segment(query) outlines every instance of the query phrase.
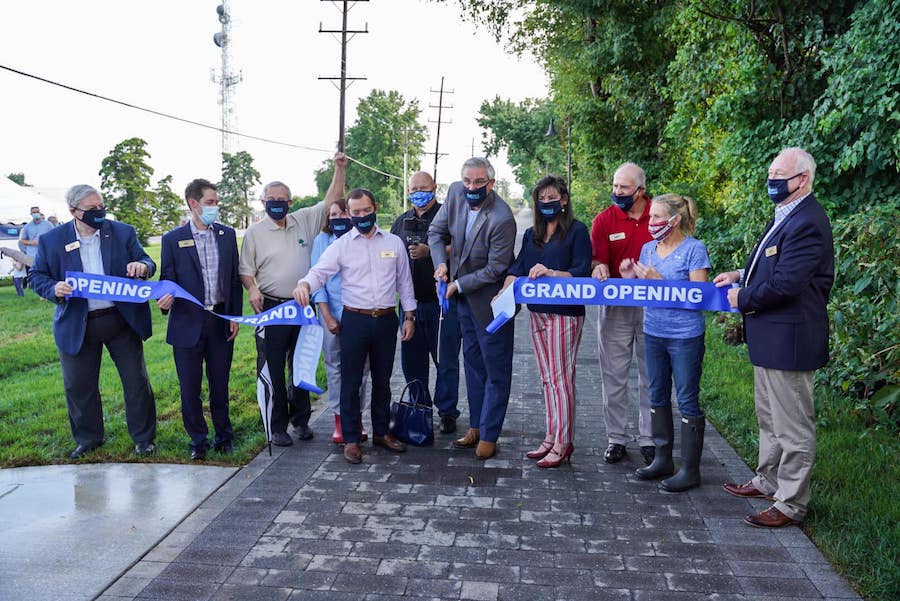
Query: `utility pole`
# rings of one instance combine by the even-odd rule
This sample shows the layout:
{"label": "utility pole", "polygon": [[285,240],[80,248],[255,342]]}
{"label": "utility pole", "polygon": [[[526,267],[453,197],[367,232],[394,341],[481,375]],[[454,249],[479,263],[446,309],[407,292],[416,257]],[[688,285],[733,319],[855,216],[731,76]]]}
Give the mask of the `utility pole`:
{"label": "utility pole", "polygon": [[234,138],[231,133],[235,129],[234,114],[234,99],[233,88],[242,81],[242,73],[233,74],[229,53],[231,38],[231,17],[228,8],[228,0],[224,0],[215,8],[222,28],[212,36],[215,45],[221,49],[221,72],[217,75],[212,68],[210,75],[212,82],[219,84],[219,104],[221,108],[221,153],[232,152],[234,148]]}
{"label": "utility pole", "polygon": [[437,108],[438,112],[437,121],[429,120],[429,122],[437,124],[434,157],[433,179],[437,182],[437,166],[440,155],[445,157],[446,153],[440,153],[439,148],[441,125],[442,123],[451,124],[452,120],[442,121],[442,112],[444,108],[453,109],[453,105],[443,106],[443,94],[453,94],[452,90],[444,92],[444,76],[442,76],[439,90],[430,89],[431,93],[439,93],[438,105],[429,105],[429,108]]}
{"label": "utility pole", "polygon": [[347,53],[348,33],[351,39],[357,34],[368,33],[368,27],[367,22],[364,30],[348,30],[347,22],[350,3],[365,2],[370,0],[320,0],[324,2],[342,3],[342,26],[340,30],[324,30],[320,21],[319,33],[341,34],[341,71],[339,77],[319,77],[318,80],[329,80],[333,82],[339,80],[338,88],[340,93],[339,108],[339,125],[338,152],[344,152],[345,126],[345,105],[347,82],[367,79],[363,77],[347,77]]}

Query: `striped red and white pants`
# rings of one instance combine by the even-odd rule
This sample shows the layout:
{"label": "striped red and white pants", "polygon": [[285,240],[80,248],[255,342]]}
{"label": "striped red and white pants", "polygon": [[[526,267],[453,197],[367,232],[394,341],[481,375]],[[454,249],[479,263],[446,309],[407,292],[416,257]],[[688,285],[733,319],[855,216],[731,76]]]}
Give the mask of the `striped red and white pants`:
{"label": "striped red and white pants", "polygon": [[568,444],[572,442],[574,435],[576,358],[582,335],[584,316],[570,316],[530,312],[532,338],[543,389],[547,414],[547,439],[552,438],[555,443]]}

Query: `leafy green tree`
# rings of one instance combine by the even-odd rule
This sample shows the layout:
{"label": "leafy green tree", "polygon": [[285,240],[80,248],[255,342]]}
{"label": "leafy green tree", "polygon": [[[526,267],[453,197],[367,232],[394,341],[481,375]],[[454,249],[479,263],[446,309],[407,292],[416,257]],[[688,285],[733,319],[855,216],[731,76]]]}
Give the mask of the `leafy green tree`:
{"label": "leafy green tree", "polygon": [[186,203],[171,189],[171,185],[173,177],[168,175],[161,179],[154,190],[155,201],[153,209],[153,220],[157,232],[166,232],[179,225],[186,214]]}
{"label": "leafy green tree", "polygon": [[25,178],[25,174],[21,172],[17,173],[9,173],[6,177],[20,186],[25,187],[32,187],[26,183]]}
{"label": "leafy green tree", "polygon": [[234,154],[222,153],[222,178],[217,187],[220,201],[221,222],[239,228],[247,228],[253,212],[250,206],[250,202],[253,191],[253,186],[261,183],[259,173],[253,166],[252,156],[247,151],[240,151]]}
{"label": "leafy green tree", "polygon": [[146,244],[150,236],[158,232],[153,221],[156,215],[156,196],[150,188],[153,169],[145,161],[151,157],[145,149],[146,143],[143,139],[133,137],[118,143],[102,161],[100,173],[102,194],[109,211],[119,220],[134,226],[141,243]]}
{"label": "leafy green tree", "polygon": [[[426,138],[427,128],[419,122],[421,111],[416,100],[407,101],[398,91],[384,91],[375,89],[357,105],[357,119],[347,132],[344,149],[348,155],[368,165],[386,173],[402,176],[403,170],[404,146],[407,152],[409,173],[419,169]],[[380,212],[388,213],[402,206],[402,183],[351,162],[347,170],[347,181],[350,188],[363,187],[372,191],[381,205]],[[333,168],[328,161],[325,172],[316,174],[318,186],[326,180],[330,184]]]}

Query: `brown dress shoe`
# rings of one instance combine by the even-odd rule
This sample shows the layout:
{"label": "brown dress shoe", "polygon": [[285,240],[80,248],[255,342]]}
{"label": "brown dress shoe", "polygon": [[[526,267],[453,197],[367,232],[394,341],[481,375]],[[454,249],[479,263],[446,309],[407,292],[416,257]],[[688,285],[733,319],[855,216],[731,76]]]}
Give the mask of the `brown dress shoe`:
{"label": "brown dress shoe", "polygon": [[346,461],[351,464],[359,464],[362,460],[362,455],[361,448],[359,443],[348,443],[344,445],[343,454]]}
{"label": "brown dress shoe", "polygon": [[385,437],[375,436],[372,437],[372,444],[375,446],[380,446],[394,452],[404,452],[406,448],[405,444],[397,439],[394,435],[388,433]]}
{"label": "brown dress shoe", "polygon": [[723,484],[723,489],[728,493],[734,496],[742,498],[762,498],[772,500],[772,498],[766,495],[755,487],[752,483],[752,481],[749,481],[745,484],[741,484],[729,483]]}
{"label": "brown dress shoe", "polygon": [[457,448],[470,448],[475,447],[478,443],[480,438],[479,429],[473,428],[469,428],[465,436],[453,442],[453,446]]}
{"label": "brown dress shoe", "polygon": [[762,512],[745,516],[744,522],[751,526],[763,528],[778,528],[793,524],[799,523],[798,521],[791,518],[784,514],[773,505],[768,509]]}
{"label": "brown dress shoe", "polygon": [[496,453],[497,444],[495,442],[479,441],[476,448],[475,454],[478,460],[485,460],[493,457]]}

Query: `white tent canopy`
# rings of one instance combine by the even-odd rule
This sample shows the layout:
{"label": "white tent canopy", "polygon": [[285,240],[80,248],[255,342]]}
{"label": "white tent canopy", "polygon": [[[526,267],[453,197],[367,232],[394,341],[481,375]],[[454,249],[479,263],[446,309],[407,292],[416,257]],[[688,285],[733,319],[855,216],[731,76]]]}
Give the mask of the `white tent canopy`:
{"label": "white tent canopy", "polygon": [[30,208],[37,205],[46,217],[56,215],[60,222],[67,221],[71,218],[66,203],[61,201],[43,196],[25,187],[20,186],[4,175],[0,175],[0,222],[7,222],[22,223],[30,220]]}

